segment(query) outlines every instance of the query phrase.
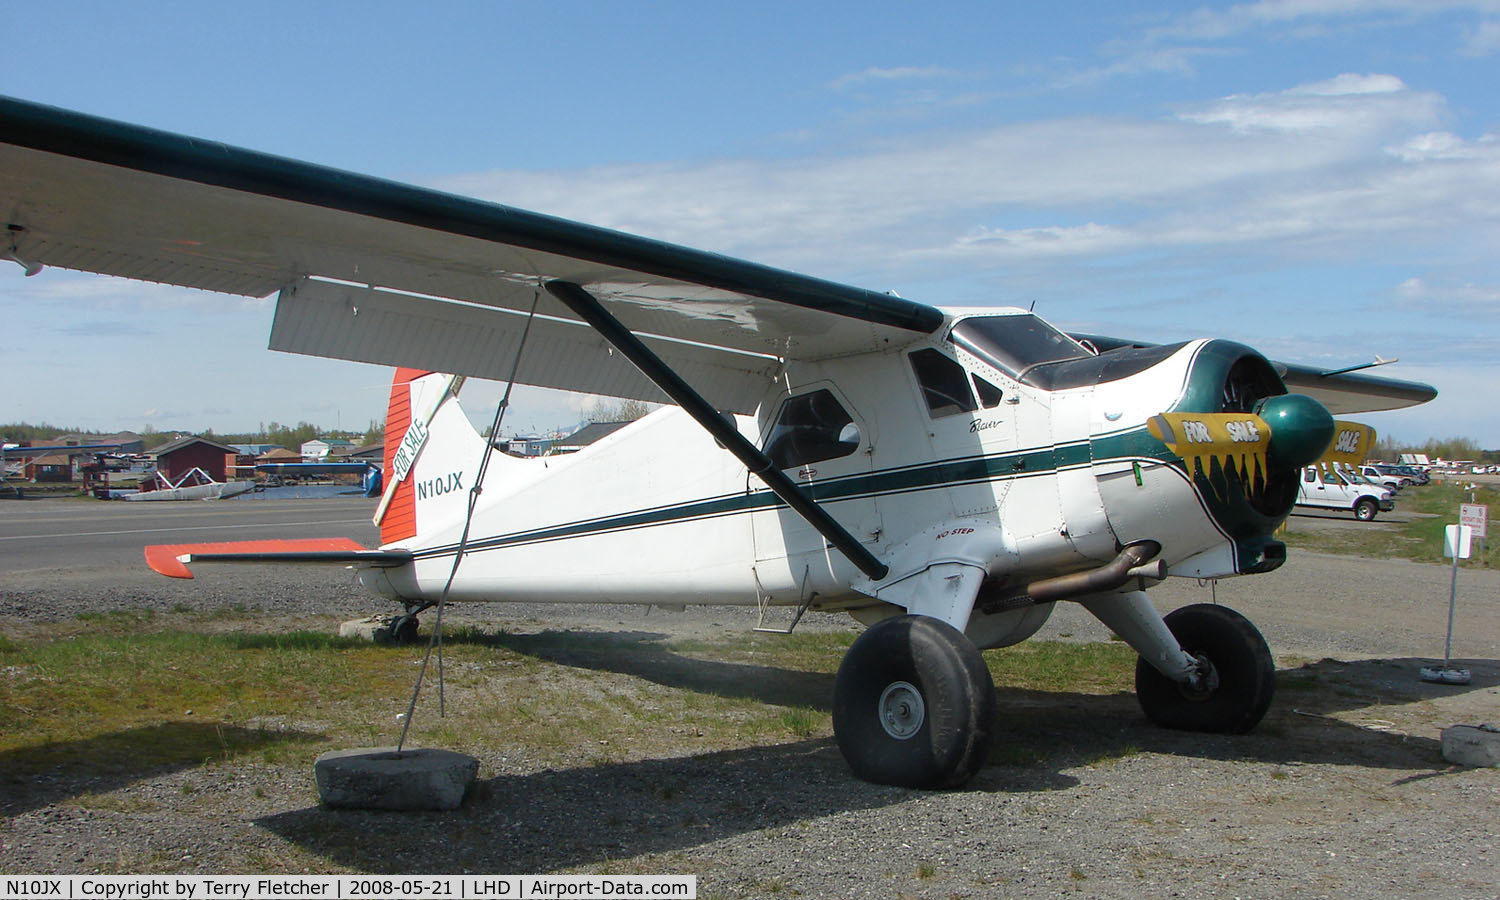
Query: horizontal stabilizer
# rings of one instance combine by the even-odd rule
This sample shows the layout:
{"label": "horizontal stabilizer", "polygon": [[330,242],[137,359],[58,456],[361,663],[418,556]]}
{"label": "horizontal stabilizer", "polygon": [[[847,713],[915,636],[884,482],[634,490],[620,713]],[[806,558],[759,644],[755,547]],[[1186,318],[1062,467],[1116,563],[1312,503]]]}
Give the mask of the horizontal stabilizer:
{"label": "horizontal stabilizer", "polygon": [[186,564],[201,562],[236,563],[292,563],[357,564],[384,567],[403,565],[412,559],[408,551],[387,551],[367,549],[348,538],[322,538],[318,539],[283,539],[146,546],[145,552],[146,561],[153,570],[168,577],[193,578]]}

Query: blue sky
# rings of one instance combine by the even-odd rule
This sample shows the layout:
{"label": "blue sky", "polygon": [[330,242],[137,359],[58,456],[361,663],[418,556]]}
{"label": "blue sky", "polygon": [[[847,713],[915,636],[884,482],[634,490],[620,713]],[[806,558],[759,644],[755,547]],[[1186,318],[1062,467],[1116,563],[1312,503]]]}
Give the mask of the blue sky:
{"label": "blue sky", "polygon": [[[1384,374],[1436,384],[1440,399],[1417,409],[1362,418],[1400,440],[1463,436],[1500,448],[1500,340],[1500,0],[1270,0],[1242,3],[924,3],[277,3],[58,3],[0,8],[7,48],[0,93],[569,217],[946,305],[1028,305],[1061,326],[1162,341],[1216,335],[1244,341],[1277,359],[1332,366],[1400,356]],[[234,432],[302,420],[359,429],[384,415],[387,370],[266,351],[272,304],[48,270],[33,279],[0,265],[0,418],[92,428]],[[572,424],[589,400],[527,390],[512,409],[507,431]]]}

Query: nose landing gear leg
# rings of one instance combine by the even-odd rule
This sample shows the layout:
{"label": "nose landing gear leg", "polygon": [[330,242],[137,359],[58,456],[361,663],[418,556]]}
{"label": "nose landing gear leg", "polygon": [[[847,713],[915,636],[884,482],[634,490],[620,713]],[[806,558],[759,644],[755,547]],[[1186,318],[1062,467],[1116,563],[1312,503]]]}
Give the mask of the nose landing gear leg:
{"label": "nose landing gear leg", "polygon": [[1188,605],[1161,618],[1142,591],[1086,597],[1080,602],[1140,654],[1136,674],[1137,697],[1146,716],[1158,725],[1172,729],[1218,733],[1244,733],[1252,730],[1268,710],[1275,691],[1275,664],[1264,638],[1248,619],[1227,607],[1210,604]]}

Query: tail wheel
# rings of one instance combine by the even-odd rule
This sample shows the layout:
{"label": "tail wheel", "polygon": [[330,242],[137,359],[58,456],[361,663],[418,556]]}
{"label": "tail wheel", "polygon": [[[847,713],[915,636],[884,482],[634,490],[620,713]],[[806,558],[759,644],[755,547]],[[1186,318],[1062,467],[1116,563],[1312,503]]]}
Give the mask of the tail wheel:
{"label": "tail wheel", "polygon": [[856,775],[865,781],[914,788],[952,788],[964,784],[985,762],[993,732],[995,694],[992,679],[977,648],[957,629],[932,617],[908,615],[886,619],[871,627],[854,642],[839,667],[834,687],[833,724],[839,748]]}
{"label": "tail wheel", "polygon": [[1163,619],[1185,651],[1198,659],[1204,670],[1200,688],[1172,682],[1143,660],[1138,660],[1136,674],[1137,697],[1147,717],[1160,726],[1181,730],[1220,733],[1244,733],[1254,729],[1269,708],[1275,690],[1275,665],[1265,639],[1248,619],[1227,607],[1202,603],[1177,609]]}
{"label": "tail wheel", "polygon": [[1362,521],[1372,521],[1376,516],[1378,507],[1376,501],[1369,498],[1362,498],[1355,504],[1354,511],[1356,518]]}

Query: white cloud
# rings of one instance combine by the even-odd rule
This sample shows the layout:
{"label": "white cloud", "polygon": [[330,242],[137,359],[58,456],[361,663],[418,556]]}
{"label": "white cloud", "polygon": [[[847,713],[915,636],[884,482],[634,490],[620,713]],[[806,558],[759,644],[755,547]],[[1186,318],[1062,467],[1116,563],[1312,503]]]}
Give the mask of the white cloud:
{"label": "white cloud", "polygon": [[1475,314],[1500,315],[1500,284],[1480,284],[1472,282],[1433,284],[1421,277],[1414,277],[1404,281],[1397,286],[1395,294],[1405,303],[1428,310],[1436,314],[1458,315]]}
{"label": "white cloud", "polygon": [[1411,91],[1395,76],[1346,74],[1327,81],[1295,87],[1282,92],[1251,95],[1234,95],[1200,109],[1182,112],[1183,119],[1204,124],[1225,125],[1240,131],[1278,131],[1292,133],[1319,133],[1341,138],[1365,139],[1371,134],[1438,125],[1446,111],[1443,99],[1434,93]]}
{"label": "white cloud", "polygon": [[495,172],[448,179],[440,186],[522,207],[838,278],[858,271],[884,285],[947,259],[976,269],[1049,259],[1097,259],[1148,249],[1158,253],[1281,243],[1300,255],[1303,241],[1317,241],[1321,252],[1356,257],[1382,241],[1441,242],[1464,248],[1500,234],[1500,145],[1490,138],[1468,141],[1435,127],[1449,115],[1442,96],[1411,90],[1392,75],[1345,75],[1279,92],[1231,96],[1164,120],[1072,118],[865,145],[841,156],[599,168],[555,173]]}
{"label": "white cloud", "polygon": [[1494,155],[1500,148],[1492,136],[1485,136],[1477,142],[1469,142],[1449,132],[1430,132],[1413,136],[1398,145],[1387,148],[1388,153],[1407,162],[1418,162],[1443,159],[1474,159],[1486,155]]}
{"label": "white cloud", "polygon": [[[1291,26],[1303,29],[1319,23],[1336,24],[1356,19],[1384,20],[1393,24],[1450,13],[1467,13],[1488,14],[1500,12],[1500,3],[1495,0],[1260,0],[1223,9],[1200,7],[1154,33],[1159,36],[1199,39],[1222,39],[1260,28]],[[1306,34],[1318,33],[1314,31],[1301,31]]]}
{"label": "white cloud", "polygon": [[1473,57],[1484,57],[1500,53],[1500,20],[1486,20],[1466,31],[1465,39],[1459,51],[1461,55]]}
{"label": "white cloud", "polygon": [[90,312],[109,311],[116,313],[161,313],[189,309],[202,313],[266,310],[270,309],[271,300],[214,293],[147,282],[101,276],[50,267],[37,276],[15,283],[3,293],[5,302],[19,305],[53,304],[76,317]]}
{"label": "white cloud", "polygon": [[1296,87],[1286,92],[1287,95],[1326,96],[1340,96],[1378,94],[1391,94],[1406,90],[1406,86],[1399,77],[1391,75],[1379,74],[1363,75],[1346,73],[1326,81]]}
{"label": "white cloud", "polygon": [[836,79],[827,86],[832,90],[843,90],[856,86],[877,83],[905,83],[958,77],[960,73],[954,70],[937,66],[900,66],[898,67],[870,67],[858,72],[846,74]]}
{"label": "white cloud", "polygon": [[1195,62],[1206,57],[1224,57],[1228,52],[1222,49],[1194,46],[1180,46],[1168,47],[1146,46],[1131,49],[1116,61],[1107,65],[1084,69],[1056,79],[1053,85],[1056,89],[1095,85],[1117,77],[1169,74],[1178,75],[1191,75],[1196,71]]}

